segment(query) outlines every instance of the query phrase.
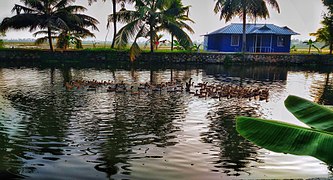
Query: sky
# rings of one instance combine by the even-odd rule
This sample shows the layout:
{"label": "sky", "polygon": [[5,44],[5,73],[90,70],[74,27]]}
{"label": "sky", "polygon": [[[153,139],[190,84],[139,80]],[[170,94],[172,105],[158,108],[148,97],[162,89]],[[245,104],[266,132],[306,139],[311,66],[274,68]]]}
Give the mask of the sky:
{"label": "sky", "polygon": [[[326,10],[322,4],[321,0],[277,0],[280,7],[280,13],[277,12],[269,7],[270,14],[270,18],[266,19],[258,19],[256,23],[272,23],[281,26],[287,26],[299,34],[291,38],[305,40],[310,39],[309,33],[314,32],[321,27],[320,23],[323,14]],[[183,5],[191,5],[189,17],[196,23],[189,23],[196,33],[190,35],[193,41],[201,42],[203,39],[202,35],[212,32],[231,23],[241,23],[241,19],[237,17],[226,23],[225,20],[220,20],[219,15],[214,13],[213,11],[215,0],[183,0]],[[112,7],[110,0],[103,2],[102,1],[95,3],[91,6],[88,6],[87,0],[76,0],[76,4],[85,5],[88,9],[85,13],[96,18],[100,21],[99,28],[99,32],[95,31],[96,38],[89,40],[104,41],[106,37],[108,41],[112,41],[112,31],[110,28],[109,34],[106,27],[107,19],[107,15],[111,13]],[[1,0],[0,7],[0,21],[5,17],[9,17],[15,15],[10,12],[15,3],[21,4],[19,0]],[[23,30],[17,31],[11,30],[6,33],[5,39],[34,38],[28,30]],[[249,23],[254,22],[248,20]],[[312,37],[310,38],[315,39],[316,38]]]}

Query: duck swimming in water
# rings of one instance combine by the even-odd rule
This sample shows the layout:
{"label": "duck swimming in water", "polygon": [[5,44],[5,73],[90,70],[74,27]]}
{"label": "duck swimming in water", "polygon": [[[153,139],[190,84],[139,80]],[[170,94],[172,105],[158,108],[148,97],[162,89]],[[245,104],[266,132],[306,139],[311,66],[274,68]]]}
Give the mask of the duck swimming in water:
{"label": "duck swimming in water", "polygon": [[67,82],[64,83],[64,87],[68,90],[71,90],[77,87],[76,89],[87,87],[87,91],[94,91],[96,92],[99,87],[108,87],[104,89],[108,92],[124,93],[129,92],[128,94],[136,95],[144,92],[150,94],[154,92],[181,93],[186,92],[195,96],[202,98],[207,98],[218,99],[220,100],[225,97],[229,99],[234,98],[241,98],[251,100],[255,99],[260,100],[264,100],[268,101],[269,95],[269,89],[265,88],[245,86],[241,86],[230,84],[219,84],[213,83],[209,84],[207,81],[196,85],[192,82],[192,78],[190,78],[189,81],[184,84],[179,80],[176,82],[168,82],[152,85],[147,82],[145,83],[141,83],[137,86],[133,85],[126,85],[123,80],[119,83],[113,83],[113,81],[100,81],[94,80],[90,81],[84,80],[79,80]]}

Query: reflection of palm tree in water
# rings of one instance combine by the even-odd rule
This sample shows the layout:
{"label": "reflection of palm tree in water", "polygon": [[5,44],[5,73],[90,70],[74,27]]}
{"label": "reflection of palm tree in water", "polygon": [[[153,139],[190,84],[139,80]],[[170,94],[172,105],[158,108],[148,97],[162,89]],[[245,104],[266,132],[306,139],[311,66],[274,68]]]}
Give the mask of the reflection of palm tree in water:
{"label": "reflection of palm tree in water", "polygon": [[219,157],[221,159],[214,162],[216,168],[218,168],[223,172],[229,175],[234,176],[239,176],[241,172],[246,172],[250,161],[257,161],[257,148],[252,144],[243,138],[239,135],[235,128],[235,117],[240,115],[245,116],[256,116],[255,107],[247,107],[243,105],[247,102],[222,102],[216,105],[219,111],[210,113],[207,118],[211,121],[209,127],[209,132],[201,134],[202,140],[206,143],[214,143],[214,145],[220,148]]}
{"label": "reflection of palm tree in water", "polygon": [[180,114],[178,111],[184,109],[182,106],[183,102],[181,98],[167,94],[159,94],[143,95],[139,97],[121,94],[115,94],[113,101],[114,110],[114,116],[109,121],[109,128],[103,131],[113,135],[108,136],[105,142],[100,145],[101,156],[98,161],[103,161],[94,167],[99,171],[106,172],[109,176],[121,173],[121,174],[125,176],[131,173],[129,161],[133,159],[144,159],[149,158],[149,147],[165,147],[175,145],[175,142],[169,141],[177,137],[169,135],[179,130],[179,128],[174,126],[173,122],[175,119],[175,113]]}
{"label": "reflection of palm tree in water", "polygon": [[[326,73],[325,77],[325,81],[322,87],[322,90],[319,90],[318,94],[316,95],[315,95],[318,99],[318,103],[321,104],[329,105],[333,105],[333,94],[332,81],[330,79],[330,73]],[[318,84],[322,84],[320,83],[315,83]]]}

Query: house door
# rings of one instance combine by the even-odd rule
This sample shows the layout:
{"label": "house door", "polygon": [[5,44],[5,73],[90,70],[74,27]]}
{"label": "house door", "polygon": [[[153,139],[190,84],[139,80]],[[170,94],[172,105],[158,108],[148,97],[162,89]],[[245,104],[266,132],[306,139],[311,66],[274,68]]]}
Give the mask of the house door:
{"label": "house door", "polygon": [[262,36],[258,35],[256,36],[255,47],[255,52],[261,52],[262,44]]}

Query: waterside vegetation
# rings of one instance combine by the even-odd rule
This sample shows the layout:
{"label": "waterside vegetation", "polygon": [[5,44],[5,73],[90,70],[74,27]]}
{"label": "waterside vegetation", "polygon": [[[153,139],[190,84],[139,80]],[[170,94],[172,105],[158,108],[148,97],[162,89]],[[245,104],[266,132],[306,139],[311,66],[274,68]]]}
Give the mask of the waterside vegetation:
{"label": "waterside vegetation", "polygon": [[297,119],[310,127],[311,128],[307,128],[278,121],[269,120],[265,120],[257,118],[243,117],[238,117],[236,123],[236,129],[242,136],[254,143],[262,147],[275,152],[288,153],[298,155],[307,155],[312,156],[330,165],[333,165],[333,157],[331,153],[333,146],[333,111],[328,108],[299,97],[290,95],[285,101],[285,106]]}

